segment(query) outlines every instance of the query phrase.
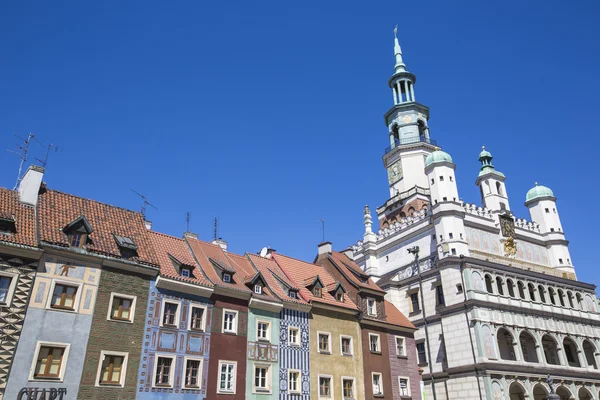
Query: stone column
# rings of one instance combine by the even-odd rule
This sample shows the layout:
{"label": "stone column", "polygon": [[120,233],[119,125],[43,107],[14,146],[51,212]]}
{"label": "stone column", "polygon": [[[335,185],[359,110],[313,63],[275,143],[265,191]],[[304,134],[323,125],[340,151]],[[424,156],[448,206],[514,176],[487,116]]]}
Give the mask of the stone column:
{"label": "stone column", "polygon": [[414,93],[414,86],[412,82],[410,85],[410,90],[413,103],[415,101],[416,101]]}
{"label": "stone column", "polygon": [[408,86],[408,81],[404,80],[406,81],[403,81],[403,84],[406,95],[406,99],[408,103],[410,100],[410,96]]}
{"label": "stone column", "polygon": [[398,104],[397,98],[397,94],[396,89],[395,87],[392,87],[393,95],[394,105]]}
{"label": "stone column", "polygon": [[400,84],[400,81],[397,81],[396,84],[398,96],[398,102],[399,104],[403,102],[402,91]]}

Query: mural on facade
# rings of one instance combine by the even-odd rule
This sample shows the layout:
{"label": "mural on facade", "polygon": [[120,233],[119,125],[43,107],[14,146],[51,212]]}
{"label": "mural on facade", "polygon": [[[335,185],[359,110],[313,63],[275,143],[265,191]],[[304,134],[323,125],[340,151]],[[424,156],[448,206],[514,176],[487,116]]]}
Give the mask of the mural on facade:
{"label": "mural on facade", "polygon": [[[466,236],[469,247],[473,249],[501,256],[504,256],[503,247],[501,247],[500,237],[496,234],[468,227],[465,227]],[[519,241],[516,251],[515,258],[519,260],[530,262],[542,265],[549,265],[549,260],[547,251],[544,247],[523,241]]]}

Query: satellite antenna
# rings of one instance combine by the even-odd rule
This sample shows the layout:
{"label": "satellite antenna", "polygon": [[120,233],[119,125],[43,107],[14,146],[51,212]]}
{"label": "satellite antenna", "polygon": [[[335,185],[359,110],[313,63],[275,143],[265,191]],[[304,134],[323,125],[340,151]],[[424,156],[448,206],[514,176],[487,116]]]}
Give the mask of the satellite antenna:
{"label": "satellite antenna", "polygon": [[260,251],[259,256],[265,258],[268,253],[268,249],[267,247],[263,247]]}
{"label": "satellite antenna", "polygon": [[24,139],[15,134],[14,134],[19,140],[23,142],[23,144],[18,144],[16,145],[18,149],[17,151],[12,150],[8,149],[8,151],[17,154],[21,160],[19,167],[17,178],[13,191],[17,189],[22,179],[22,170],[24,165],[27,161],[27,158],[30,144],[32,139],[36,141],[39,144],[43,146],[35,137],[34,133],[29,133],[26,139]]}
{"label": "satellite antenna", "polygon": [[322,242],[325,242],[325,223],[324,219],[320,218],[318,219],[321,221],[322,225]]}
{"label": "satellite antenna", "polygon": [[143,204],[141,209],[141,213],[144,217],[145,219],[146,215],[146,210],[147,206],[150,206],[154,208],[155,209],[157,209],[154,205],[149,202],[146,196],[143,195],[132,189],[129,189],[133,192],[139,196],[143,199]]}

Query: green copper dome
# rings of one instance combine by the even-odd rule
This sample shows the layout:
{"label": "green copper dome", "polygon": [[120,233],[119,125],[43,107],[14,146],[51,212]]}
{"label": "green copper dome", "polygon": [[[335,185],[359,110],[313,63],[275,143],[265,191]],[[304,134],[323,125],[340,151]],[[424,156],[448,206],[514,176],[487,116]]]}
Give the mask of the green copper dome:
{"label": "green copper dome", "polygon": [[425,161],[426,165],[426,167],[434,163],[441,162],[447,162],[452,163],[452,159],[450,155],[447,153],[440,150],[437,150],[427,156]]}
{"label": "green copper dome", "polygon": [[482,147],[482,150],[479,155],[479,160],[486,158],[492,159],[493,158],[491,154],[491,153],[486,150],[485,151],[485,147]]}
{"label": "green copper dome", "polygon": [[539,186],[536,182],[536,186],[528,191],[526,195],[526,203],[542,197],[554,197],[553,191],[549,188],[544,186]]}

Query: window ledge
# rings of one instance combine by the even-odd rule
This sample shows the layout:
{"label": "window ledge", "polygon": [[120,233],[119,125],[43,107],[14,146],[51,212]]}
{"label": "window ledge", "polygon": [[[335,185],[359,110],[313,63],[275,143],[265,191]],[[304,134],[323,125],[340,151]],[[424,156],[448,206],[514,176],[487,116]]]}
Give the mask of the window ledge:
{"label": "window ledge", "polygon": [[342,353],[342,356],[349,357],[353,357],[353,354],[351,353]]}
{"label": "window ledge", "polygon": [[428,366],[428,363],[420,363],[419,362],[418,367],[424,367]]}
{"label": "window ledge", "polygon": [[269,343],[271,342],[270,339],[260,338],[258,338],[257,341],[265,343]]}
{"label": "window ledge", "polygon": [[123,387],[123,385],[119,383],[100,383],[96,386],[99,387]]}
{"label": "window ledge", "polygon": [[[237,334],[238,333],[229,331],[225,331],[221,333],[228,335],[237,336]],[[225,392],[228,393],[230,392]]]}
{"label": "window ledge", "polygon": [[319,354],[331,355],[332,354],[331,351],[318,351]]}
{"label": "window ledge", "polygon": [[421,310],[417,310],[419,311],[414,311],[409,313],[409,316],[415,316],[421,314]]}
{"label": "window ledge", "polygon": [[64,308],[54,307],[48,307],[47,310],[50,310],[59,312],[63,312],[68,313],[75,314],[78,312],[73,309]]}
{"label": "window ledge", "polygon": [[378,398],[384,398],[384,394],[382,393],[378,394],[374,394],[373,397]]}
{"label": "window ledge", "polygon": [[133,321],[121,319],[117,319],[109,318],[109,321],[114,322],[130,324],[133,324]]}
{"label": "window ledge", "polygon": [[407,359],[409,358],[405,355],[397,355],[397,358],[402,359]]}
{"label": "window ledge", "polygon": [[371,351],[371,354],[380,355],[383,353],[380,351]]}
{"label": "window ledge", "polygon": [[293,343],[289,343],[288,346],[298,348],[300,347],[300,344]]}

